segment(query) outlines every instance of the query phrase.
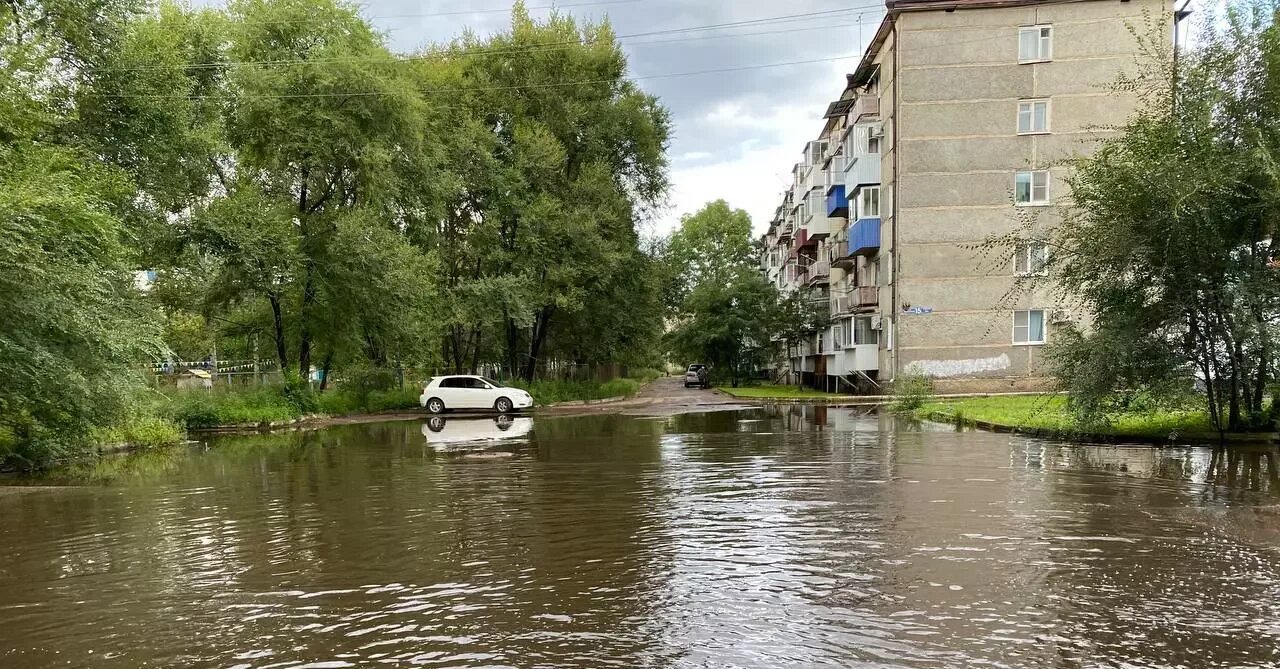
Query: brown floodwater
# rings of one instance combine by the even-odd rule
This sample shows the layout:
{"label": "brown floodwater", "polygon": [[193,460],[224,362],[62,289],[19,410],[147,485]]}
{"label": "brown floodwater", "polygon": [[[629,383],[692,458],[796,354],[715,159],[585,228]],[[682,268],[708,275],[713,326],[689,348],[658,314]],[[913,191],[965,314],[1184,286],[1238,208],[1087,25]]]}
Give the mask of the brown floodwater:
{"label": "brown floodwater", "polygon": [[906,423],[852,409],[785,407],[647,419],[617,416],[354,424],[310,433],[218,438],[196,448],[117,459],[45,480],[0,487],[0,667],[644,667],[1280,667],[1280,486],[1275,449],[1154,448],[1081,445]]}

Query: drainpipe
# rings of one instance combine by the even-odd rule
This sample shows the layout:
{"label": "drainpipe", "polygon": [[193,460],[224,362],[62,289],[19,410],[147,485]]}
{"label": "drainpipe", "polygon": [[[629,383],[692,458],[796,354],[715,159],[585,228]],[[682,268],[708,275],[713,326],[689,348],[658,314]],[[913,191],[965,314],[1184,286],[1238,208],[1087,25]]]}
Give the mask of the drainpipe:
{"label": "drainpipe", "polygon": [[897,269],[900,263],[900,253],[898,241],[898,229],[900,224],[898,187],[901,182],[901,176],[899,168],[899,112],[901,105],[899,94],[900,64],[899,33],[896,22],[896,17],[893,17],[893,47],[892,51],[893,63],[893,87],[892,132],[893,150],[892,157],[893,173],[892,206],[893,223],[891,236],[890,269],[891,286],[890,323],[893,342],[891,354],[892,379],[896,380],[899,369],[900,334],[897,329],[898,305],[898,285],[900,280]]}

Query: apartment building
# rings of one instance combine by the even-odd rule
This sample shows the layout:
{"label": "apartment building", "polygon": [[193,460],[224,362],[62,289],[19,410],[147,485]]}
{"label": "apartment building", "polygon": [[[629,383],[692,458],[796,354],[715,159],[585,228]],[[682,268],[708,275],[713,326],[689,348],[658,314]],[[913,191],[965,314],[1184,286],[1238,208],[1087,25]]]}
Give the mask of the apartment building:
{"label": "apartment building", "polygon": [[[829,305],[833,326],[789,352],[788,369],[795,380],[830,390],[874,391],[904,372],[929,375],[942,392],[1030,390],[1045,386],[1044,346],[1062,326],[1085,316],[1050,290],[1025,291],[1017,278],[1042,271],[1049,250],[1041,240],[1045,232],[1062,221],[1061,204],[1068,195],[1062,159],[1084,151],[1130,114],[1137,100],[1111,89],[1118,76],[1140,64],[1135,31],[1162,30],[1172,39],[1172,4],[1164,0],[900,0],[893,2],[855,72],[847,77],[842,93],[828,108],[817,139],[809,143],[762,243],[762,266],[782,291],[800,291]],[[979,252],[976,247],[995,235],[1025,237],[1006,258]]]}

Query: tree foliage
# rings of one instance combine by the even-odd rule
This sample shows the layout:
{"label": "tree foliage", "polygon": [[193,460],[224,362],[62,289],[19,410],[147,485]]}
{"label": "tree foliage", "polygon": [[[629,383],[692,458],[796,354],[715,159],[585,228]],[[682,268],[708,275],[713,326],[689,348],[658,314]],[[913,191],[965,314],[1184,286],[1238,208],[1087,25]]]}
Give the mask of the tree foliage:
{"label": "tree foliage", "polygon": [[73,120],[66,106],[75,89],[75,76],[59,76],[59,62],[70,75],[98,59],[117,34],[115,22],[126,8],[104,5],[101,17],[85,17],[74,3],[47,3],[10,3],[0,17],[0,137],[0,463],[30,465],[66,454],[96,424],[119,419],[133,378],[133,365],[162,349],[157,330],[148,324],[147,309],[136,298],[127,264],[129,233],[124,217],[132,191],[125,175],[71,143],[49,141],[66,132]]}
{"label": "tree foliage", "polygon": [[677,360],[710,364],[714,374],[735,386],[766,366],[781,353],[780,347],[825,328],[830,322],[824,299],[820,306],[799,292],[783,296],[760,272],[751,238],[751,221],[746,211],[732,209],[724,200],[717,200],[682,218],[681,225],[663,244],[663,276],[666,284],[663,292],[673,323],[667,337],[669,351]]}
{"label": "tree foliage", "polygon": [[[608,23],[580,23],[559,13],[537,22],[518,4],[508,31],[483,39],[470,34],[411,56],[394,53],[352,4],[339,0],[234,0],[221,9],[142,0],[13,0],[0,5],[0,261],[0,383],[0,445],[33,444],[47,434],[73,440],[95,422],[108,421],[130,386],[118,380],[164,356],[276,357],[279,369],[300,380],[319,368],[329,376],[390,379],[390,367],[502,368],[531,380],[556,361],[578,364],[651,364],[662,327],[661,278],[657,256],[642,248],[638,230],[666,194],[669,117],[658,101],[628,80],[626,60]],[[134,287],[132,273],[153,268],[158,278],[145,295]]]}

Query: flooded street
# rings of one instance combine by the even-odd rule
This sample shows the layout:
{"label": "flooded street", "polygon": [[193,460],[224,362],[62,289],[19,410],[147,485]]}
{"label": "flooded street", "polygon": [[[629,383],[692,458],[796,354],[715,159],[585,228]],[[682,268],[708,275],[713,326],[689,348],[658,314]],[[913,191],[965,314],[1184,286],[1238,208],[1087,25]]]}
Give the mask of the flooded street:
{"label": "flooded street", "polygon": [[651,418],[605,415],[345,425],[311,433],[217,438],[201,448],[115,460],[36,487],[0,489],[0,667],[341,667],[372,666],[525,667],[1268,667],[1280,665],[1280,487],[1275,450],[1216,457],[1211,449],[1083,446],[906,423],[854,409],[782,407]]}

